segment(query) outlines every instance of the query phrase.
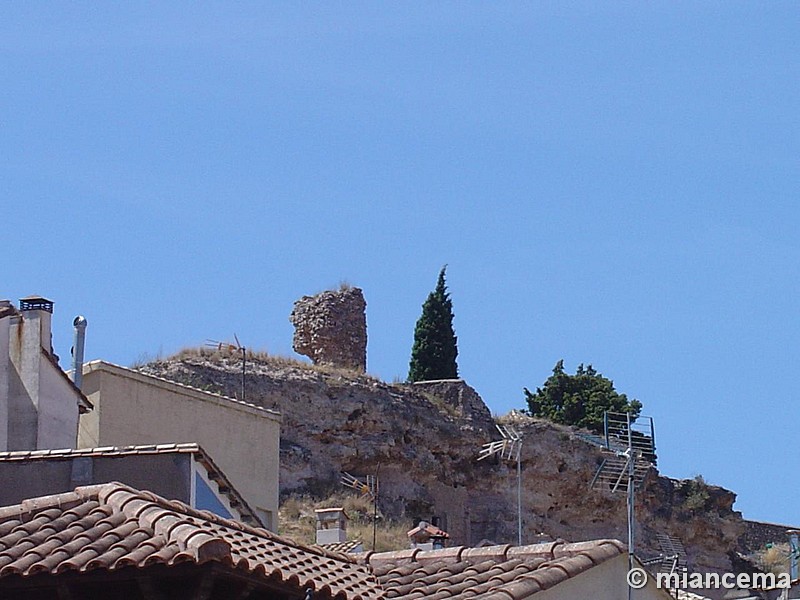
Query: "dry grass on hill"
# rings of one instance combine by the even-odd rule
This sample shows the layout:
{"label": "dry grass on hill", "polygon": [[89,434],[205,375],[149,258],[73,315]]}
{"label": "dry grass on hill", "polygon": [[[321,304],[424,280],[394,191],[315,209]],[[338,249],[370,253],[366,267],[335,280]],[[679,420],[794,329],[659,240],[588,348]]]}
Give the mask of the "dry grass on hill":
{"label": "dry grass on hill", "polygon": [[[246,355],[248,364],[257,368],[259,365],[276,368],[289,368],[332,376],[336,376],[351,379],[368,380],[372,382],[381,382],[379,378],[362,372],[345,368],[325,365],[317,365],[292,357],[274,355],[262,350],[254,350],[247,348]],[[201,358],[211,363],[229,363],[237,369],[241,358],[240,351],[234,346],[223,346],[221,347],[186,347],[168,357],[142,357],[136,361],[132,368],[140,367],[150,362],[164,362],[188,360]]]}
{"label": "dry grass on hill", "polygon": [[[369,499],[350,494],[336,494],[324,500],[314,500],[306,496],[299,497],[293,496],[286,499],[281,505],[279,511],[279,534],[306,544],[313,544],[315,540],[315,508],[324,508],[343,507],[350,518],[348,526],[348,539],[361,539],[365,550],[372,550],[373,530],[372,522],[373,506]],[[414,526],[410,523],[401,523],[384,520],[379,512],[376,536],[376,551],[397,550],[407,548],[409,544],[406,532]]]}
{"label": "dry grass on hill", "polygon": [[758,553],[755,557],[756,564],[765,572],[778,574],[789,572],[790,552],[789,544],[776,544]]}

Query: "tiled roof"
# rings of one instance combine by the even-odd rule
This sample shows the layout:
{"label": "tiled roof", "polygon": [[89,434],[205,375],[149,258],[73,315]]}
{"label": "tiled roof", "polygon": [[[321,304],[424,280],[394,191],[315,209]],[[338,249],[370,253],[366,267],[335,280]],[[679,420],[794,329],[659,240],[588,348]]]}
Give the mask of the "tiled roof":
{"label": "tiled roof", "polygon": [[449,534],[443,530],[426,522],[421,522],[418,526],[407,532],[407,537],[415,537],[421,534],[424,536],[433,537],[450,538]]}
{"label": "tiled roof", "polygon": [[0,462],[20,462],[42,460],[70,460],[76,458],[109,458],[136,455],[144,455],[186,453],[194,455],[196,461],[204,466],[209,478],[217,484],[220,493],[226,496],[229,502],[239,513],[245,522],[253,524],[261,523],[258,516],[207,453],[196,443],[170,444],[117,446],[73,449],[60,449],[24,451],[0,452]]}
{"label": "tiled roof", "polygon": [[501,545],[479,548],[459,547],[427,551],[416,549],[363,555],[357,560],[316,546],[303,546],[262,529],[256,529],[117,483],[75,488],[74,492],[23,501],[20,505],[0,509],[0,589],[5,578],[23,579],[41,574],[79,574],[94,570],[114,572],[127,568],[144,569],[153,566],[212,563],[271,585],[277,582],[298,590],[313,589],[315,598],[345,600],[523,600],[625,553],[623,544],[613,539],[578,543],[555,542],[518,547]]}
{"label": "tiled roof", "polygon": [[478,548],[459,547],[427,551],[415,549],[383,553],[369,553],[359,560],[369,564],[386,592],[387,599],[417,600],[461,600],[490,597],[494,600],[520,600],[558,584],[624,552],[624,544],[615,540],[599,540],[572,544],[559,541],[545,544],[517,547],[507,545]]}
{"label": "tiled roof", "polygon": [[349,517],[343,507],[332,507],[328,508],[318,508],[314,509],[315,514],[318,518],[321,517],[329,517],[333,516],[334,517],[333,521],[340,514],[349,520]]}
{"label": "tiled roof", "polygon": [[0,584],[8,576],[28,577],[41,573],[80,573],[97,569],[114,571],[127,567],[143,568],[158,565],[218,563],[258,579],[283,582],[287,585],[314,589],[315,597],[342,600],[377,600],[384,596],[375,578],[364,566],[355,564],[347,556],[297,544],[262,529],[255,529],[179,503],[165,500],[148,492],[140,492],[118,482],[94,486],[79,487],[73,492],[24,501],[19,505],[0,509]]}
{"label": "tiled roof", "polygon": [[349,553],[354,551],[364,544],[361,539],[354,539],[343,542],[324,544],[319,544],[318,546],[330,552],[341,553]]}
{"label": "tiled roof", "polygon": [[0,319],[4,318],[4,317],[17,315],[19,314],[14,306],[7,300],[0,300]]}
{"label": "tiled roof", "polygon": [[141,445],[121,446],[111,446],[91,448],[65,449],[56,449],[24,451],[0,452],[0,460],[7,461],[22,461],[42,459],[55,459],[62,458],[67,459],[79,457],[92,457],[123,456],[135,454],[192,453],[204,452],[197,443],[181,443],[179,444]]}

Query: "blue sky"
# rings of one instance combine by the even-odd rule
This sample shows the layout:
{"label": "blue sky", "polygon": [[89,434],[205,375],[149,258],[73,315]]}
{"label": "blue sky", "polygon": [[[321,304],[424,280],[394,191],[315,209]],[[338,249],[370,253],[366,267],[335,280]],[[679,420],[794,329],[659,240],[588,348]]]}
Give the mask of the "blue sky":
{"label": "blue sky", "polygon": [[661,472],[674,477],[701,475],[740,494],[736,507],[749,518],[800,524],[793,467],[797,462],[798,387],[791,374],[797,367],[799,272],[800,6],[796,3],[697,2],[352,3],[9,4],[0,8],[0,232],[5,254],[0,296],[15,299],[36,292],[56,300],[54,334],[58,353],[69,356],[72,317],[81,312],[89,320],[87,356],[125,364],[237,334],[245,345],[292,356],[289,316],[294,299],[348,282],[363,288],[368,304],[368,371],[388,381],[406,376],[415,320],[444,263],[454,304],[460,372],[498,414],[524,404],[522,388],[540,386],[560,358],[571,372],[580,362],[591,363],[656,419]]}

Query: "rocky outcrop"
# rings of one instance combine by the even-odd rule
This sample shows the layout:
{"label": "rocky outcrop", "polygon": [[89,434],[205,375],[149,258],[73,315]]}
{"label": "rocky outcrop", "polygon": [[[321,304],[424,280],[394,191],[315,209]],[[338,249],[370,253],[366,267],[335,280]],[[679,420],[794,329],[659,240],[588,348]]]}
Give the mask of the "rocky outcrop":
{"label": "rocky outcrop", "polygon": [[309,357],[315,365],[323,365],[346,368],[364,372],[366,368],[366,357],[367,335],[365,310],[366,306],[362,290],[356,287],[342,286],[339,290],[323,292],[313,296],[305,296],[295,302],[290,319],[295,328],[293,348],[297,353]]}
{"label": "rocky outcrop", "polygon": [[444,406],[449,407],[462,419],[468,423],[478,423],[480,427],[493,424],[491,413],[476,390],[460,379],[451,379],[449,380],[435,380],[416,382],[412,384],[414,389],[420,390],[441,402]]}
{"label": "rocky outcrop", "polygon": [[[284,360],[253,358],[248,372],[247,401],[278,409],[283,413],[280,474],[281,495],[306,494],[321,498],[340,488],[340,470],[359,476],[378,473],[380,481],[380,509],[386,517],[412,524],[438,516],[440,526],[452,536],[452,544],[476,544],[482,540],[513,543],[517,542],[516,464],[497,458],[477,462],[479,446],[498,437],[493,418],[477,392],[460,379],[412,384],[388,384],[368,376],[329,368],[321,369]],[[517,414],[511,417],[523,435],[522,476],[524,542],[557,537],[572,541],[603,538],[626,539],[625,495],[593,489],[589,485],[603,457],[601,450],[569,428]],[[642,556],[658,555],[657,533],[667,533],[683,541],[691,565],[698,569],[730,569],[730,554],[745,528],[740,515],[733,511],[734,493],[696,480],[678,481],[660,476],[653,470],[636,496],[637,546]],[[241,383],[236,358],[188,356],[178,360],[153,363],[144,367],[147,372],[222,393],[233,394]]]}

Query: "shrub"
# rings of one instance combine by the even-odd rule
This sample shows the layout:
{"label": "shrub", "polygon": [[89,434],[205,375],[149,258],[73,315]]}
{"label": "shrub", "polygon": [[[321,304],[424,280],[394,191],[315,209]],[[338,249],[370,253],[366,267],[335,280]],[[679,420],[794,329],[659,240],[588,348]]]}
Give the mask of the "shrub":
{"label": "shrub", "polygon": [[579,365],[574,375],[567,374],[564,369],[563,360],[559,360],[553,369],[553,373],[534,394],[525,387],[524,391],[531,416],[545,418],[557,423],[585,428],[598,433],[603,432],[604,412],[629,412],[634,419],[639,416],[642,406],[638,400],[628,400],[625,394],[619,394],[614,388],[613,382],[603,376],[591,366]]}

